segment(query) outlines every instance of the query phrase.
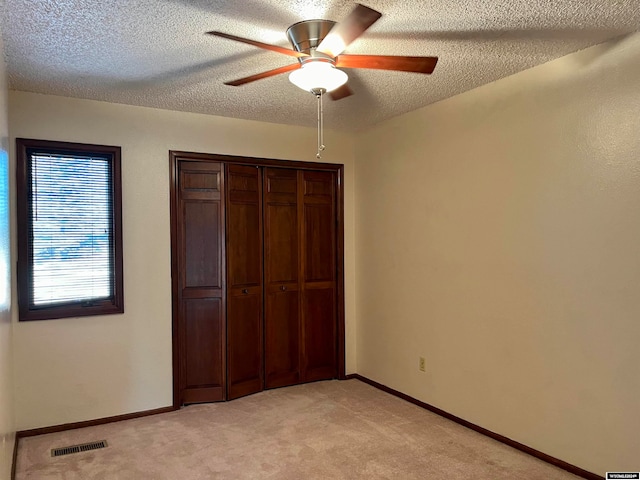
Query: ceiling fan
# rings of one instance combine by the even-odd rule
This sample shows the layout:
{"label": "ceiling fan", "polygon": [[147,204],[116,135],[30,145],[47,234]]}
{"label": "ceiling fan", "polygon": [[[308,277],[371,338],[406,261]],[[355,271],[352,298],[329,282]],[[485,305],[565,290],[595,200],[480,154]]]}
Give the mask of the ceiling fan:
{"label": "ceiling fan", "polygon": [[306,20],[291,25],[285,32],[294,49],[290,49],[216,31],[206,32],[211,35],[236,41],[297,58],[299,62],[228,82],[224,85],[237,86],[291,71],[289,78],[295,85],[318,96],[328,92],[334,101],[354,94],[346,84],[348,77],[340,68],[392,70],[425,74],[433,73],[438,57],[370,55],[350,55],[342,53],[346,47],[361,35],[383,15],[379,12],[358,3],[355,8],[342,22],[338,23],[328,20]]}

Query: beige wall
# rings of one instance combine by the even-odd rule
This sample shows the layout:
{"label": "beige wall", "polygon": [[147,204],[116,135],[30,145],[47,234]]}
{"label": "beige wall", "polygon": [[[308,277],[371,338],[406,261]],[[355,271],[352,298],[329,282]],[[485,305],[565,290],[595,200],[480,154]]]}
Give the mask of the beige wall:
{"label": "beige wall", "polygon": [[[98,418],[167,406],[172,403],[169,180],[168,150],[179,150],[311,161],[315,160],[316,130],[312,129],[230,119],[201,115],[10,91],[9,110],[12,146],[16,137],[22,137],[116,145],[122,146],[125,313],[121,315],[14,323],[16,374],[16,421],[19,430]],[[355,327],[354,322],[353,149],[350,137],[327,131],[323,161],[345,163],[345,234],[348,371],[355,371]]]}
{"label": "beige wall", "polygon": [[[0,214],[0,479],[9,479],[11,470],[15,434],[14,423],[12,337],[11,310],[11,292],[10,285],[11,277],[10,236],[9,228],[10,222],[9,207],[10,203],[9,184],[10,169],[8,151],[8,140],[6,68],[3,55],[0,64]],[[0,53],[4,53],[4,47],[0,36]]]}
{"label": "beige wall", "polygon": [[[638,35],[580,52],[391,120],[361,135],[356,142],[356,184],[357,372],[510,438],[598,474],[611,470],[640,469],[637,435],[640,430],[640,374],[638,352],[640,333],[640,93],[640,39]],[[426,357],[426,373],[418,371],[418,356]]]}

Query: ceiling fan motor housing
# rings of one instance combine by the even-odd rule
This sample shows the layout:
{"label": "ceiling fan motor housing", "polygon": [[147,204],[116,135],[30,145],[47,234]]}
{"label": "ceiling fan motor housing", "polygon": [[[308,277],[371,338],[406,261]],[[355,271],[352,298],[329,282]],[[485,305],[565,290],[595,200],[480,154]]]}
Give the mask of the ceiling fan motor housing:
{"label": "ceiling fan motor housing", "polygon": [[[315,50],[337,22],[326,20],[317,20],[308,20],[299,22],[292,25],[286,31],[287,37],[296,51],[305,53],[314,56]],[[330,58],[326,55],[323,56]],[[318,54],[320,57],[322,54]]]}

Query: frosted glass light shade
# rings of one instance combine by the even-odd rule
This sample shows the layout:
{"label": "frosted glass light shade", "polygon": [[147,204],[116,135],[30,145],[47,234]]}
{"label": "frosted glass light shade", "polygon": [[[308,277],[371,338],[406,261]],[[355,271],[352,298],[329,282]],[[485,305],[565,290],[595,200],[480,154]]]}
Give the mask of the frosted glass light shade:
{"label": "frosted glass light shade", "polygon": [[289,76],[289,80],[295,85],[304,90],[312,92],[315,89],[324,89],[327,93],[343,85],[348,79],[347,74],[330,63],[318,61],[311,61],[302,65],[300,69],[294,70]]}

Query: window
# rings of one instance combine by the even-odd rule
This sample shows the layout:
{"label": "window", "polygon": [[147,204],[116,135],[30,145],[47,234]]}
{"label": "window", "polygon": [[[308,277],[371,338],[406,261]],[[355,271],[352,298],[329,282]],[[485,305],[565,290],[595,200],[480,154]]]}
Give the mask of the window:
{"label": "window", "polygon": [[123,313],[120,147],[91,145],[26,139],[17,139],[18,279],[19,317],[21,321],[119,313]]}

